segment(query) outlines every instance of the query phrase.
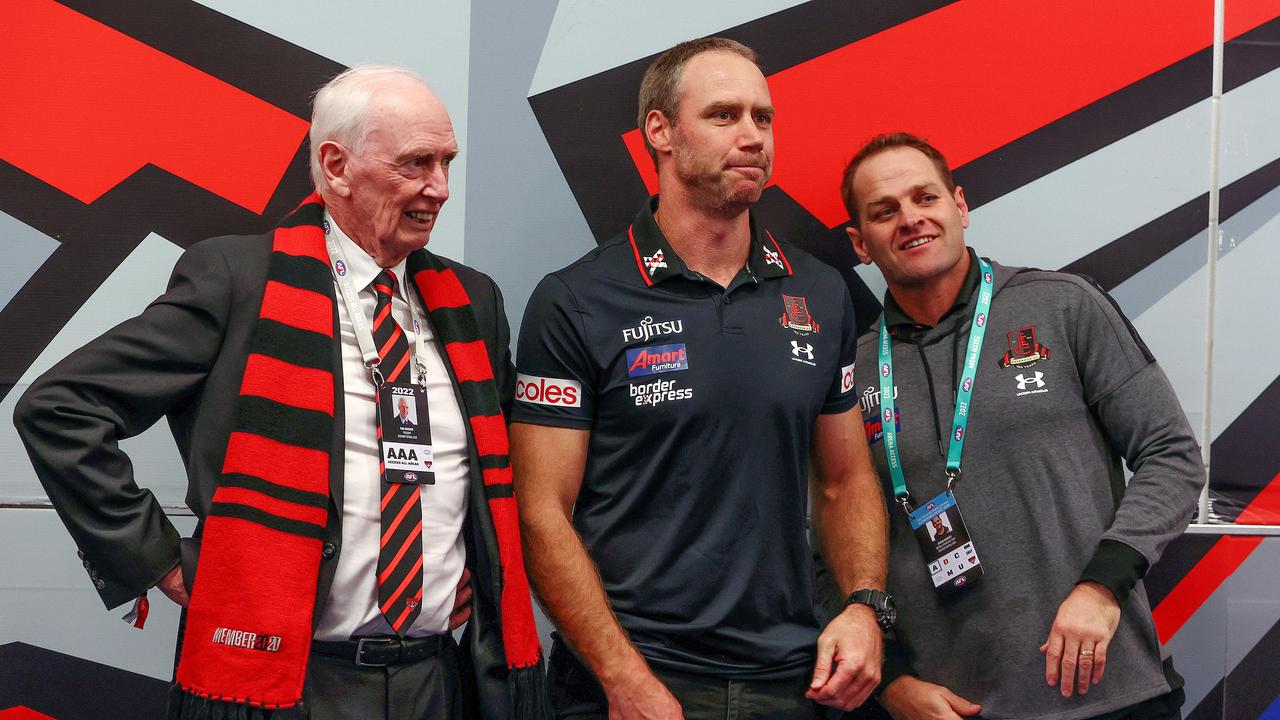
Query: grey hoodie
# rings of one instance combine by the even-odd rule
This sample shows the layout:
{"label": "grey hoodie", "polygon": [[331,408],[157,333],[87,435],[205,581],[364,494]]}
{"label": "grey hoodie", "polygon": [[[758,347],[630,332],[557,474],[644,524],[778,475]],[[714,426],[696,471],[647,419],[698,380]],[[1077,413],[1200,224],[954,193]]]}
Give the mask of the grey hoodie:
{"label": "grey hoodie", "polygon": [[[986,576],[948,600],[938,600],[903,510],[891,501],[889,589],[899,608],[897,636],[911,653],[916,674],[983,706],[982,718],[1072,719],[1096,716],[1169,692],[1145,588],[1139,582],[1127,602],[1107,655],[1106,677],[1086,694],[1064,698],[1044,681],[1045,658],[1039,651],[1060,605],[1105,540],[1132,548],[1150,565],[1189,522],[1205,474],[1197,443],[1170,384],[1135,331],[1108,296],[1080,276],[994,265],[995,291],[976,377],[957,499]],[[956,389],[977,295],[971,280],[954,309],[933,328],[896,326],[893,356],[899,444],[907,486],[917,504],[941,492]],[[876,331],[860,337],[855,378],[873,460],[890,501],[893,497],[881,433]],[[1126,489],[1121,460],[1134,472]]]}

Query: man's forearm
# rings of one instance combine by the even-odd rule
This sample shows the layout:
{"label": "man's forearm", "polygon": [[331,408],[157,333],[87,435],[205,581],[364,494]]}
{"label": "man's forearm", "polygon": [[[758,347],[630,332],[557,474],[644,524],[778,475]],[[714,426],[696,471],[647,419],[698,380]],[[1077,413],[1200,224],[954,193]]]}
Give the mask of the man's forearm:
{"label": "man's forearm", "polygon": [[877,479],[869,465],[862,468],[850,468],[848,478],[820,483],[815,493],[814,513],[823,555],[842,593],[846,594],[861,588],[884,589],[886,577],[887,539],[887,518],[884,499]]}
{"label": "man's forearm", "polygon": [[634,648],[609,607],[598,573],[568,518],[552,511],[537,518],[522,516],[522,530],[526,567],[539,600],[564,638],[607,689],[616,679],[648,670],[644,660]]}

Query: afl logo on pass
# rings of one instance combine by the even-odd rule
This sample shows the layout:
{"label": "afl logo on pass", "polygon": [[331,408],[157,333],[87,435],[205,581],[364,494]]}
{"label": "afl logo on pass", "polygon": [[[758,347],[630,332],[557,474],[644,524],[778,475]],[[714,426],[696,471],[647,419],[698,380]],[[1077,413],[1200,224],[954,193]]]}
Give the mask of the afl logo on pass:
{"label": "afl logo on pass", "polygon": [[581,385],[573,380],[541,377],[519,374],[516,381],[515,398],[518,401],[557,407],[581,407]]}

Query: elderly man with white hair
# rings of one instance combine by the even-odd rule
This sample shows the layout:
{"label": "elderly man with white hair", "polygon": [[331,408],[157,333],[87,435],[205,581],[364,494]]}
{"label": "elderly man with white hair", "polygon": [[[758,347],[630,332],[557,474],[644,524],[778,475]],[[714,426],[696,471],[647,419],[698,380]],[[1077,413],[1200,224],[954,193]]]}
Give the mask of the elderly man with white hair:
{"label": "elderly man with white hair", "polygon": [[[181,653],[169,706],[172,718],[378,718],[543,717],[542,661],[522,561],[504,418],[514,382],[502,296],[489,277],[424,249],[448,195],[449,166],[459,151],[449,116],[439,98],[411,70],[365,65],[336,76],[315,97],[309,152],[316,192],[266,236],[219,237],[196,244],[179,259],[166,292],[143,312],[73,353],[33,384],[18,405],[14,419],[45,489],[75,541],[91,579],[108,609],[144,598],[153,586],[184,608]],[[118,441],[138,434],[167,415],[189,476],[187,503],[200,521],[192,538],[181,538],[151,493],[139,487]],[[418,423],[407,427],[390,422],[400,404],[414,404]],[[461,649],[450,634],[470,618]]]}

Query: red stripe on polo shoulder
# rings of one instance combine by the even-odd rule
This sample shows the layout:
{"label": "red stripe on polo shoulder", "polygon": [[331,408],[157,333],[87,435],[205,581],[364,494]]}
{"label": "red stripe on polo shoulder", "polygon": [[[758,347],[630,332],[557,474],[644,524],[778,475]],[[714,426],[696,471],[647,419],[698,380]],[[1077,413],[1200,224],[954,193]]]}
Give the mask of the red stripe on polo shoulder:
{"label": "red stripe on polo shoulder", "polygon": [[439,271],[428,269],[418,272],[415,276],[415,280],[421,292],[428,307],[432,310],[463,307],[471,303],[468,295],[454,272],[450,269]]}
{"label": "red stripe on polo shoulder", "polygon": [[628,237],[630,242],[640,275],[647,286],[652,287],[653,283],[648,274],[643,262],[642,256],[638,248],[638,246],[634,237],[633,226],[628,228]]}
{"label": "red stripe on polo shoulder", "polygon": [[787,259],[780,246],[780,245],[768,230],[764,230],[770,241],[773,243],[774,247],[786,268],[788,274],[793,274],[793,271],[788,259]]}
{"label": "red stripe on polo shoulder", "polygon": [[446,345],[446,350],[456,374],[458,382],[480,382],[494,379],[493,372],[489,360],[487,348],[483,339],[469,342],[451,342]]}
{"label": "red stripe on polo shoulder", "polygon": [[291,488],[328,495],[330,457],[328,452],[289,445],[260,435],[237,431],[229,437],[227,451],[222,472],[248,475]]}
{"label": "red stripe on polo shoulder", "polygon": [[278,499],[252,489],[226,486],[217,488],[211,500],[216,503],[230,503],[253,507],[278,517],[313,524],[323,528],[327,521],[327,510],[323,508],[316,508]]}
{"label": "red stripe on polo shoulder", "polygon": [[334,299],[329,295],[290,286],[274,280],[268,280],[264,292],[260,318],[273,320],[294,328],[317,333],[332,338],[332,315]]}
{"label": "red stripe on polo shoulder", "polygon": [[332,372],[299,366],[265,355],[254,353],[248,356],[240,394],[261,397],[292,407],[323,412],[331,416],[334,412],[334,390]]}

